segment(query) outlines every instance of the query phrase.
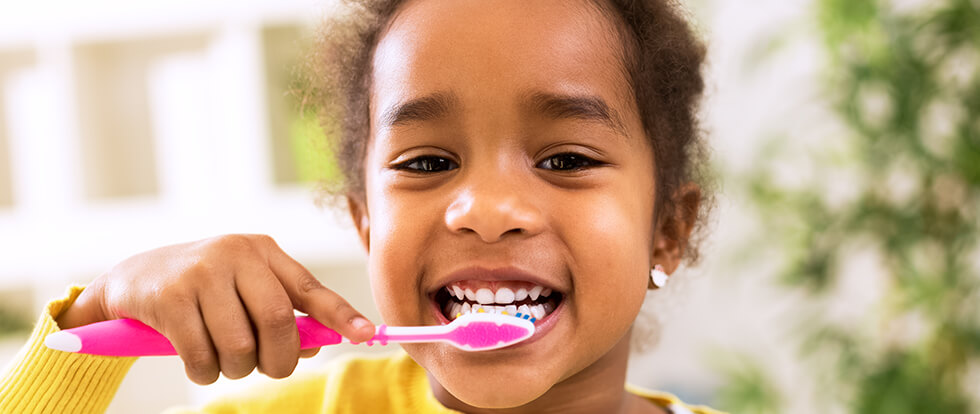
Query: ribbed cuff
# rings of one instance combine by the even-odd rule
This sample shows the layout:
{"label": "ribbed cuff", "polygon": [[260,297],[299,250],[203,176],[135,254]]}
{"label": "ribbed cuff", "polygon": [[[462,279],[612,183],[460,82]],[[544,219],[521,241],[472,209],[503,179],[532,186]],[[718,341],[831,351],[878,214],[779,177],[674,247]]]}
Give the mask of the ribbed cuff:
{"label": "ribbed cuff", "polygon": [[104,412],[111,401],[116,390],[136,358],[96,356],[51,350],[44,345],[44,339],[48,334],[60,331],[54,319],[72,304],[84,288],[79,286],[71,286],[68,291],[67,297],[48,303],[29,340],[7,368],[0,382],[0,413],[83,413]]}

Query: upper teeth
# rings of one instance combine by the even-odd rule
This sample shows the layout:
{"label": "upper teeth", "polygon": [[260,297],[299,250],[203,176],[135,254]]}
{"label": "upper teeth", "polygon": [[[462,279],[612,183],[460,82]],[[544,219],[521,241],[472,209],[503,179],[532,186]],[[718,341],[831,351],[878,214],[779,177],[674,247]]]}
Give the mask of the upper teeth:
{"label": "upper teeth", "polygon": [[[543,299],[548,297],[553,293],[552,289],[526,283],[524,287],[508,287],[492,286],[476,287],[472,286],[466,287],[466,283],[446,285],[447,292],[454,298],[445,304],[443,310],[447,316],[451,320],[462,314],[471,313],[491,313],[530,317],[540,320],[552,312],[557,304],[552,301]],[[533,303],[527,303],[526,299],[530,299]],[[531,286],[529,290],[526,286]]]}
{"label": "upper teeth", "polygon": [[486,304],[493,303],[495,299],[494,293],[490,289],[482,288],[476,291],[476,300],[481,304]]}
{"label": "upper teeth", "polygon": [[453,285],[447,287],[447,291],[457,299],[461,301],[464,299],[481,304],[498,304],[505,305],[514,303],[516,301],[521,301],[529,297],[532,300],[536,300],[542,296],[547,297],[551,295],[552,289],[539,286],[535,286],[529,290],[523,288],[519,288],[515,290],[505,287],[500,287],[495,292],[488,288],[480,288],[474,291],[470,288],[463,289],[459,286]]}
{"label": "upper teeth", "polygon": [[539,286],[535,286],[535,287],[531,289],[528,293],[531,299],[533,300],[537,300],[540,294],[542,293],[543,287]]}
{"label": "upper teeth", "polygon": [[516,296],[514,292],[510,289],[506,288],[500,288],[495,294],[494,300],[497,303],[509,304],[514,302]]}

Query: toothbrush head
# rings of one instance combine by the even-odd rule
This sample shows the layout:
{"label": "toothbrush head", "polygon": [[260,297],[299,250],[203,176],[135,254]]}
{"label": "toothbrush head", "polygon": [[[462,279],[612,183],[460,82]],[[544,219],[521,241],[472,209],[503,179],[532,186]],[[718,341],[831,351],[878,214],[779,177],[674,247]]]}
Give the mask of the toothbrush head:
{"label": "toothbrush head", "polygon": [[449,324],[451,329],[446,339],[449,343],[460,349],[468,351],[482,351],[498,349],[512,345],[528,339],[534,334],[535,327],[532,321],[513,316],[487,313],[468,313],[458,317]]}

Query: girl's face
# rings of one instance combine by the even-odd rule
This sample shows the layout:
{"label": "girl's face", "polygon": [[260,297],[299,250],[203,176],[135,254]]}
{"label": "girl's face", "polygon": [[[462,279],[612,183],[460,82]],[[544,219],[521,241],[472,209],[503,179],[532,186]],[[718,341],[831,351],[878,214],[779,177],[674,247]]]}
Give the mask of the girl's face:
{"label": "girl's face", "polygon": [[516,346],[488,352],[465,352],[444,344],[404,345],[409,354],[428,371],[438,394],[445,390],[466,404],[485,407],[513,407],[536,400],[558,384],[567,384],[624,361],[629,329],[643,302],[652,253],[655,190],[653,152],[644,134],[631,90],[623,72],[620,41],[610,20],[587,2],[503,0],[460,0],[452,1],[411,1],[402,6],[389,29],[383,33],[375,52],[370,106],[371,136],[365,161],[366,208],[354,203],[355,220],[369,251],[369,269],[375,301],[386,323],[394,325],[446,324],[464,303],[471,305],[477,300],[451,298],[446,289],[490,290],[494,302],[505,304],[524,291],[551,289],[551,295],[520,299],[513,306],[525,305],[539,313],[535,337]]}

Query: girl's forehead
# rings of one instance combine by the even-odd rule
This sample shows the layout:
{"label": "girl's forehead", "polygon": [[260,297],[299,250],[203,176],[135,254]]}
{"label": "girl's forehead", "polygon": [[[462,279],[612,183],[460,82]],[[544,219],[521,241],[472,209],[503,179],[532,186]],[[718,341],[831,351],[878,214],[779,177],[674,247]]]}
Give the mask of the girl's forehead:
{"label": "girl's forehead", "polygon": [[587,1],[551,0],[457,0],[451,1],[415,0],[403,5],[379,41],[374,54],[372,84],[372,118],[377,119],[384,110],[405,101],[435,94],[451,95],[462,106],[517,107],[516,103],[527,103],[529,97],[542,94],[599,97],[616,112],[629,112],[633,101],[623,66],[622,47],[614,26],[600,10]]}

